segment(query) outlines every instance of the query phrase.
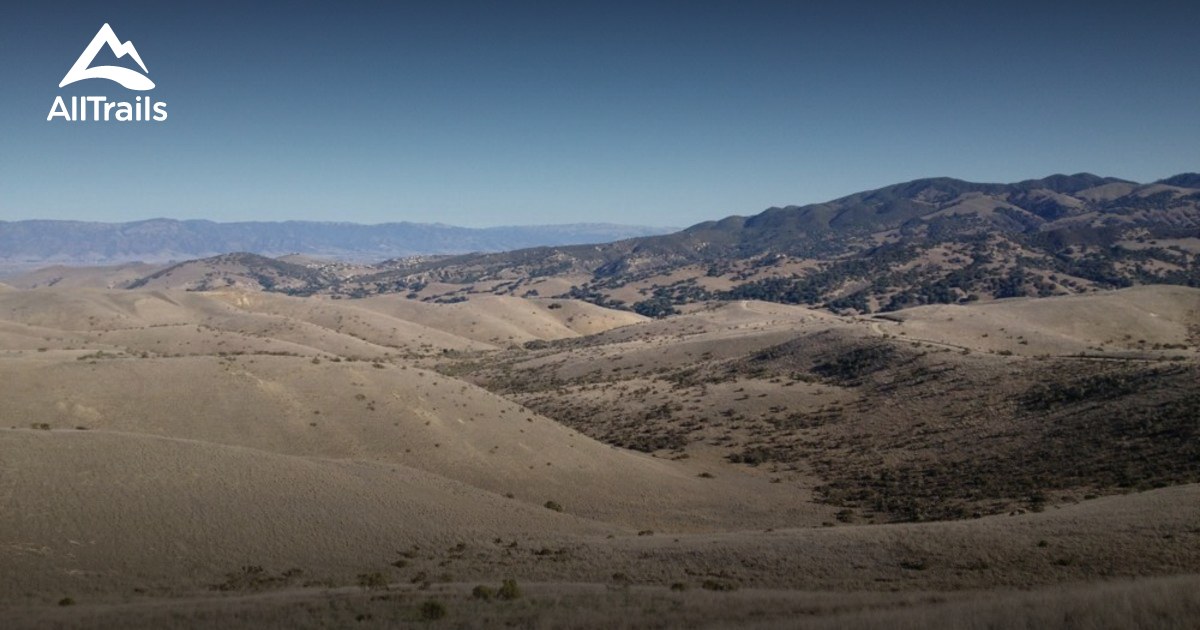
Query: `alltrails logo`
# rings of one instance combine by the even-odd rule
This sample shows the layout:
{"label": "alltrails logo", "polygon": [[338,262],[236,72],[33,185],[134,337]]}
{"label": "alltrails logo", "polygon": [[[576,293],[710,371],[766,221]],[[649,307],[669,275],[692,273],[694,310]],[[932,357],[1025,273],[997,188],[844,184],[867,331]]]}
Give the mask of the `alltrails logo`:
{"label": "alltrails logo", "polygon": [[[117,83],[129,90],[150,91],[156,86],[146,75],[150,72],[131,41],[121,42],[107,22],[101,28],[61,81],[59,87],[90,79],[106,79]],[[167,120],[167,102],[154,102],[149,95],[136,97],[133,102],[109,101],[107,96],[71,96],[69,103],[60,95],[55,98],[46,121],[60,118],[68,122],[83,121],[148,121],[159,122]],[[105,45],[119,59],[127,55],[142,69],[143,73],[120,66],[92,66],[93,61]]]}

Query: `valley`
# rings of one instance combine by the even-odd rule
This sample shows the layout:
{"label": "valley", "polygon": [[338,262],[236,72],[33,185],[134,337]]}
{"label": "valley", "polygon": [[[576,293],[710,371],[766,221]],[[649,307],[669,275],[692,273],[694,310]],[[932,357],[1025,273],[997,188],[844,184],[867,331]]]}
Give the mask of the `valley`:
{"label": "valley", "polygon": [[[475,627],[591,619],[597,628],[658,623],[664,605],[674,621],[755,617],[763,626],[786,625],[798,609],[819,626],[876,627],[879,610],[916,627],[933,619],[1035,620],[1050,610],[1094,609],[1082,603],[1105,588],[1182,620],[1199,604],[1188,589],[1200,571],[1196,418],[1200,289],[1157,285],[1096,294],[921,307],[882,315],[836,315],[828,310],[753,301],[711,302],[656,320],[575,300],[478,295],[450,305],[386,295],[348,300],[238,290],[7,288],[0,292],[0,606],[18,627],[103,625],[120,618],[123,626],[343,624],[417,621],[430,600],[447,609],[451,625]],[[520,583],[521,598],[487,602],[471,592],[478,584]],[[985,602],[1037,597],[1014,619]]]}

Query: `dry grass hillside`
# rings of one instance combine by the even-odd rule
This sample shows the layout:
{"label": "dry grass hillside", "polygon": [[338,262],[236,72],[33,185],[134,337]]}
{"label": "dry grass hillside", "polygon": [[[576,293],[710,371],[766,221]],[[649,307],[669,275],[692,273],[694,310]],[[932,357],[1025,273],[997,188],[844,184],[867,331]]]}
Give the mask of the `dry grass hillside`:
{"label": "dry grass hillside", "polygon": [[56,287],[62,289],[77,289],[81,288],[102,289],[120,288],[133,281],[155,272],[164,266],[144,263],[127,263],[113,266],[78,266],[56,265],[42,268],[14,275],[6,278],[7,283],[13,287],[25,289]]}
{"label": "dry grass hillside", "polygon": [[434,304],[410,300],[395,296],[378,296],[359,301],[364,308],[449,332],[462,337],[499,346],[518,344],[533,340],[553,340],[593,334],[646,321],[645,317],[629,312],[616,311],[573,300],[558,300],[524,299],[505,296],[490,296],[471,298],[470,303]]}
{"label": "dry grass hillside", "polygon": [[815,490],[818,502],[839,507],[838,518],[848,523],[941,519],[1042,508],[1100,494],[1200,480],[1195,443],[1200,406],[1197,333],[1200,329],[1200,291],[1179,287],[1144,287],[1097,295],[920,308],[878,318],[839,317],[808,309],[752,302],[734,303],[576,340],[527,345],[526,349],[439,361],[439,370],[478,383],[602,441],[671,459],[738,468],[781,484]]}
{"label": "dry grass hillside", "polygon": [[[0,378],[6,381],[8,409],[39,409],[36,422],[52,429],[98,431],[167,437],[303,457],[359,461],[410,466],[536,505],[555,499],[567,513],[606,520],[629,527],[687,529],[739,526],[780,526],[794,519],[819,524],[821,514],[776,486],[739,479],[703,480],[689,467],[642,455],[613,449],[481,389],[420,369],[375,362],[314,362],[304,357],[257,355],[147,359],[78,354],[73,361],[46,352],[18,366],[0,364]],[[3,424],[21,429],[31,426],[6,412]]]}
{"label": "dry grass hillside", "polygon": [[[1200,291],[1185,287],[1152,286],[1132,288],[1114,293],[1080,295],[1051,300],[1026,298],[1000,301],[977,306],[941,305],[919,307],[898,312],[889,316],[906,334],[982,351],[1007,349],[1018,354],[1126,353],[1137,354],[1160,350],[1185,350],[1200,345]],[[1020,337],[1015,345],[1010,342]]]}
{"label": "dry grass hillside", "polygon": [[717,627],[752,622],[764,627],[921,627],[1067,626],[1063,614],[1100,627],[1184,627],[1200,607],[1200,473],[1196,418],[1200,416],[1200,290],[1147,286],[1099,295],[923,307],[871,318],[751,300],[696,306],[687,313],[657,320],[573,300],[484,296],[443,304],[386,295],[358,299],[302,298],[226,286],[212,291],[75,289],[0,287],[0,615],[7,627],[387,627],[436,622],[449,627]]}

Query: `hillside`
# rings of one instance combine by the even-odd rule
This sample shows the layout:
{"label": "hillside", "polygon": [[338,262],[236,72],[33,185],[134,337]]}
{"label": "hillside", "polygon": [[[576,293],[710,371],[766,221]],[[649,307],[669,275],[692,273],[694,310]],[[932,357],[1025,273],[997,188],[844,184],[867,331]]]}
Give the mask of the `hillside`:
{"label": "hillside", "polygon": [[121,288],[160,269],[160,265],[135,262],[109,266],[79,266],[55,265],[13,275],[5,278],[8,284],[15,288],[28,289],[48,287],[69,288]]}
{"label": "hillside", "polygon": [[843,312],[889,311],[922,304],[955,303],[1019,296],[1061,295],[1144,284],[1200,285],[1200,192],[1194,175],[1179,175],[1147,186],[1083,173],[1008,184],[981,184],[946,178],[917,180],[814,205],[771,208],[757,215],[702,223],[673,234],[631,239],[599,246],[547,247],[495,254],[477,254],[399,264],[343,282],[334,292],[413,292],[434,299],[459,292],[557,295],[538,286],[553,278],[566,279],[572,286],[564,295],[652,315],[668,314],[683,304],[706,300],[755,299],[824,307]]}
{"label": "hillside", "polygon": [[[421,620],[420,606],[436,596],[461,627],[575,625],[582,614],[598,627],[654,626],[666,608],[695,627],[724,626],[749,616],[791,627],[796,615],[835,627],[876,627],[883,611],[919,626],[970,617],[1025,627],[1070,612],[1136,626],[1129,609],[1105,607],[1111,595],[1165,619],[1188,619],[1198,572],[1196,434],[1200,288],[1149,286],[1085,295],[920,307],[878,317],[838,315],[822,309],[747,300],[713,304],[659,320],[572,300],[491,295],[445,304],[386,294],[351,300],[276,294],[252,287],[202,291],[52,287],[0,290],[0,603],[8,627],[222,627],[393,626]],[[504,579],[518,579],[524,594],[516,600],[485,600],[471,592]],[[994,608],[1000,600],[1019,602],[1020,613]]]}
{"label": "hillside", "polygon": [[478,357],[441,359],[438,370],[476,383],[604,442],[673,459],[733,464],[781,483],[815,488],[817,502],[836,506],[846,522],[880,522],[956,518],[1044,507],[1121,489],[1200,481],[1194,437],[1200,409],[1195,383],[1200,381],[1200,289],[1154,285],[1097,294],[915,308],[882,317],[840,317],[800,307],[754,302],[733,303],[593,335]]}

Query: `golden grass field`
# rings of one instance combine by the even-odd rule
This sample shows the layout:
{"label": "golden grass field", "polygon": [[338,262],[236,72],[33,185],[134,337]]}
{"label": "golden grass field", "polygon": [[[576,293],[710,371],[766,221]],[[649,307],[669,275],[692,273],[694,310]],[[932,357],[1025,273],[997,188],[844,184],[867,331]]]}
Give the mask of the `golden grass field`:
{"label": "golden grass field", "polygon": [[[571,300],[477,297],[455,304],[433,304],[391,295],[359,299],[297,298],[259,292],[107,289],[94,275],[35,288],[0,287],[0,627],[439,627],[1190,628],[1200,619],[1200,462],[1197,458],[1200,289],[1151,286],[1099,294],[914,308],[880,317],[846,316],[756,301],[708,305],[660,321]],[[497,588],[507,578],[520,584],[520,598],[488,599],[471,594],[478,584]]]}

